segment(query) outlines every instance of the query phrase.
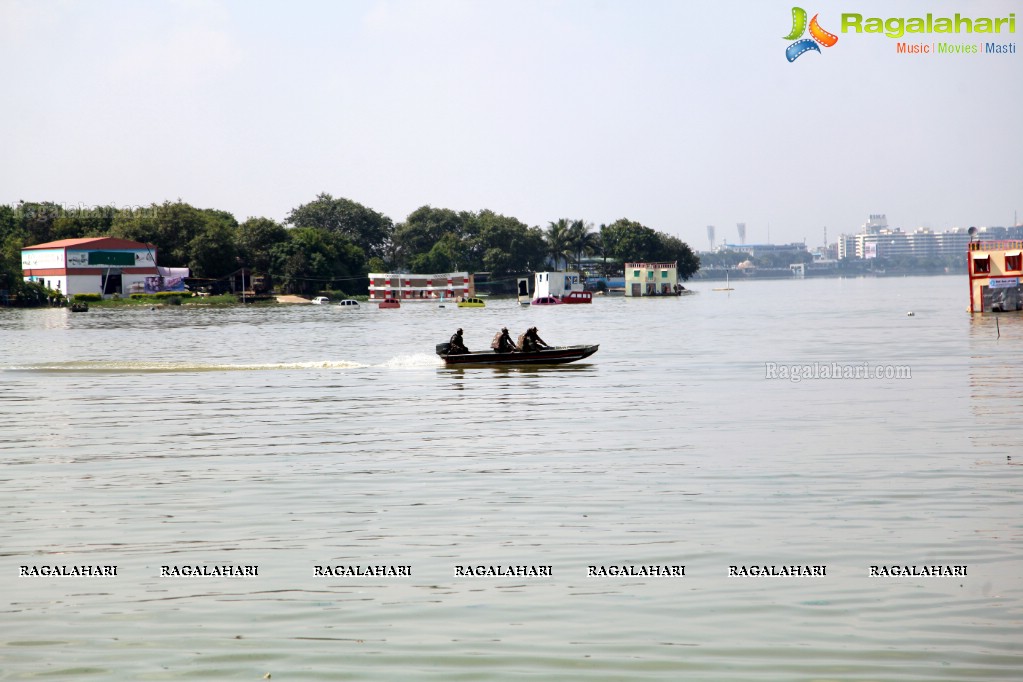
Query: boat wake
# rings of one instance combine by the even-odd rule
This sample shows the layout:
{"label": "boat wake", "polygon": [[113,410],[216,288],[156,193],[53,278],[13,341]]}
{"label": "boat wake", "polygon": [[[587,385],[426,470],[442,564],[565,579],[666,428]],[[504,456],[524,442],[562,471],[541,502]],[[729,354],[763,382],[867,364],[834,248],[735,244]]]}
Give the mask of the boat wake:
{"label": "boat wake", "polygon": [[394,357],[378,366],[389,369],[410,369],[436,367],[444,364],[442,359],[437,356],[424,353],[416,354],[403,354]]}
{"label": "boat wake", "polygon": [[316,369],[349,369],[368,367],[364,364],[348,361],[319,361],[288,363],[221,364],[215,363],[200,363],[185,361],[73,361],[71,362],[49,363],[7,367],[5,370],[48,373],[173,373],[206,372],[295,370]]}

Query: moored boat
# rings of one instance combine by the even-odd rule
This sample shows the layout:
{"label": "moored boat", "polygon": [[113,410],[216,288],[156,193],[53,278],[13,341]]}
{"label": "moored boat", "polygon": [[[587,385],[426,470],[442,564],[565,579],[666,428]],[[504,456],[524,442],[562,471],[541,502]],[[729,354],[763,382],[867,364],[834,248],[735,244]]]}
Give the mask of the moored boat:
{"label": "moored boat", "polygon": [[448,366],[479,365],[526,365],[559,364],[574,362],[593,355],[599,349],[599,344],[564,346],[553,346],[534,351],[519,351],[499,353],[492,350],[473,352],[462,354],[447,354],[450,344],[444,343],[436,345],[436,352]]}
{"label": "moored boat", "polygon": [[400,308],[400,302],[394,298],[388,297],[379,303],[379,309],[395,309]]}
{"label": "moored boat", "polygon": [[531,301],[531,305],[536,306],[555,305],[559,305],[563,302],[556,297],[552,296],[543,296],[535,299]]}
{"label": "moored boat", "polygon": [[484,301],[477,297],[469,297],[461,300],[456,304],[460,308],[482,308],[486,305]]}

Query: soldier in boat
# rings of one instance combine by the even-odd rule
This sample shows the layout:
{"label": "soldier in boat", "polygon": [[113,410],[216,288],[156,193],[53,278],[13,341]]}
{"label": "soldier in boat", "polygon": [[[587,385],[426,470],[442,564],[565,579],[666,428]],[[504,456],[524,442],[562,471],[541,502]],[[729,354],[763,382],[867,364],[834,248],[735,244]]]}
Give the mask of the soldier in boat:
{"label": "soldier in boat", "polygon": [[470,352],[463,342],[463,331],[460,327],[450,339],[448,354],[467,354]]}
{"label": "soldier in boat", "polygon": [[523,352],[535,352],[549,347],[548,344],[539,337],[537,327],[530,327],[530,328],[519,337],[517,349]]}
{"label": "soldier in boat", "polygon": [[511,338],[507,327],[503,327],[501,331],[496,334],[492,342],[491,347],[496,353],[507,353],[516,350],[515,342]]}

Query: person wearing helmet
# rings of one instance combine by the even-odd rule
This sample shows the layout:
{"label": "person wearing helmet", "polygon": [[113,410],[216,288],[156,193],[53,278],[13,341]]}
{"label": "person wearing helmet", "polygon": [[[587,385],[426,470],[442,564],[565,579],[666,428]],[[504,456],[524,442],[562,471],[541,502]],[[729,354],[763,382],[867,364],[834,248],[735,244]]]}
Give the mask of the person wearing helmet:
{"label": "person wearing helmet", "polygon": [[511,352],[515,350],[515,343],[510,336],[509,331],[507,327],[503,327],[495,336],[491,344],[491,348],[496,352],[501,353]]}
{"label": "person wearing helmet", "polygon": [[537,328],[535,326],[530,328],[519,337],[518,344],[518,350],[525,352],[534,352],[550,346],[539,337]]}
{"label": "person wearing helmet", "polygon": [[530,327],[531,336],[533,344],[535,350],[539,350],[549,348],[549,346],[543,339],[539,337],[537,327]]}
{"label": "person wearing helmet", "polygon": [[448,354],[467,354],[471,351],[465,346],[463,339],[463,331],[460,327],[450,339],[449,344]]}

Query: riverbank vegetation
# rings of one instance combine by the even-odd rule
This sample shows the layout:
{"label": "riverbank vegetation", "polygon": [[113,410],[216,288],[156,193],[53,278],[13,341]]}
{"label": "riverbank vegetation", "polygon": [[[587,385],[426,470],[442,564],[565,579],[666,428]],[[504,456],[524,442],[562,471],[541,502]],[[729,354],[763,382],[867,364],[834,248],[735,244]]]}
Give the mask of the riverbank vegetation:
{"label": "riverbank vegetation", "polygon": [[0,205],[0,291],[20,298],[46,296],[45,290],[37,292],[22,281],[20,250],[25,247],[63,239],[90,237],[117,237],[155,245],[160,266],[190,268],[192,277],[224,281],[240,270],[264,276],[277,292],[309,296],[325,290],[351,296],[367,293],[369,272],[488,272],[491,283],[513,282],[516,275],[549,269],[580,269],[584,259],[597,259],[600,274],[620,273],[625,261],[678,261],[680,278],[688,279],[699,270],[699,257],[680,239],[625,218],[597,226],[579,219],[557,219],[540,228],[490,210],[464,211],[424,206],[410,213],[403,222],[395,223],[389,217],[349,199],[323,193],[292,210],[283,223],[262,216],[239,221],[229,211],[196,207],[181,201],[127,208],[111,206],[80,207],[48,202]]}

